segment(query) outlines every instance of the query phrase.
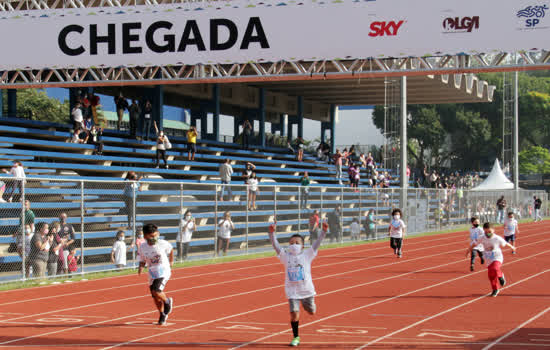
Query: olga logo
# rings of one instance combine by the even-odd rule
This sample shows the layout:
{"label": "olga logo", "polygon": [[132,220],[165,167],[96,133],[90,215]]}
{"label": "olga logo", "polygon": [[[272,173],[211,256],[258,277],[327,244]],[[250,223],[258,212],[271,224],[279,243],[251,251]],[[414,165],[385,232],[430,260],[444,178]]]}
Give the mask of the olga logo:
{"label": "olga logo", "polygon": [[461,17],[463,18],[458,17],[450,18],[452,17],[446,18],[443,22],[443,27],[446,33],[472,32],[473,29],[479,29],[479,16],[475,16],[471,17]]}
{"label": "olga logo", "polygon": [[544,12],[550,8],[545,4],[544,5],[534,6],[529,6],[517,12],[517,18],[526,18],[524,23],[526,28],[534,28],[540,23],[541,19],[545,17],[546,12]]}

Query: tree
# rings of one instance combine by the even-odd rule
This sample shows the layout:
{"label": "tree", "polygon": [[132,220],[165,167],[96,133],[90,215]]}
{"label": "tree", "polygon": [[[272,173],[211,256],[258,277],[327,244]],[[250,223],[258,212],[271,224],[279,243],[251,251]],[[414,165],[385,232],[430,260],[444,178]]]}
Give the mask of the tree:
{"label": "tree", "polygon": [[538,146],[531,146],[519,153],[519,167],[520,173],[525,174],[545,174],[550,173],[550,152],[545,148]]}
{"label": "tree", "polygon": [[54,98],[48,97],[45,91],[40,89],[21,89],[17,91],[17,111],[19,116],[23,117],[27,117],[31,119],[62,123],[69,123],[69,103],[66,99],[62,104],[58,99]]}

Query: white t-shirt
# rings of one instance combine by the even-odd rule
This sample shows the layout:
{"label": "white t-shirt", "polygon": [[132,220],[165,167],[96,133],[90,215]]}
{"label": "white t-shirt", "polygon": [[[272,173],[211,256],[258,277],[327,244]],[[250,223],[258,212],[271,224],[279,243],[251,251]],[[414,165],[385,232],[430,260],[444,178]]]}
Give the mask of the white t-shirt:
{"label": "white t-shirt", "polygon": [[310,247],[302,250],[301,254],[295,255],[288,253],[286,248],[282,248],[279,255],[279,258],[285,268],[285,291],[288,299],[301,299],[311,297],[316,295],[315,289],[312,281],[311,270],[311,263],[318,253]]}
{"label": "white t-shirt", "polygon": [[[480,227],[476,227],[478,228],[471,227],[470,230],[470,242],[471,246],[475,245],[475,242],[482,238],[484,236],[484,232],[482,228]],[[484,249],[482,244],[478,244],[473,248],[479,251],[483,251]]]}
{"label": "white t-shirt", "polygon": [[75,122],[80,123],[84,122],[83,121],[83,117],[82,110],[79,108],[74,107],[72,111],[72,115]]}
{"label": "white t-shirt", "polygon": [[221,219],[218,224],[218,225],[222,224],[218,229],[218,235],[219,237],[227,239],[231,237],[231,235],[232,225],[230,220]]}
{"label": "white t-shirt", "polygon": [[24,173],[24,168],[21,166],[15,166],[10,169],[10,174],[11,174],[16,178],[20,178],[18,179],[25,178],[26,178],[25,171]]}
{"label": "white t-shirt", "polygon": [[117,240],[114,244],[112,250],[114,253],[114,263],[117,265],[126,265],[126,245],[124,241],[119,241]]}
{"label": "white t-shirt", "polygon": [[179,233],[178,231],[177,241],[180,242],[187,243],[191,241],[192,237],[192,235],[195,229],[195,225],[193,221],[192,220],[188,221],[189,220],[184,219],[181,224],[182,229]]}
{"label": "white t-shirt", "polygon": [[255,178],[250,178],[249,180],[248,178],[248,183],[250,186],[250,190],[253,191],[257,191],[258,189],[258,180]]}
{"label": "white t-shirt", "polygon": [[361,230],[361,226],[357,222],[353,222],[350,226],[350,228],[352,235],[359,235]]}
{"label": "white t-shirt", "polygon": [[142,243],[140,249],[140,261],[146,263],[149,274],[149,281],[151,284],[153,280],[160,278],[169,279],[171,275],[171,271],[169,259],[169,255],[172,250],[172,245],[165,240],[159,239],[155,245],[150,245],[146,242]]}
{"label": "white t-shirt", "polygon": [[403,220],[400,219],[398,220],[391,219],[393,220],[390,223],[390,237],[395,238],[402,238],[403,236],[403,229],[407,227],[406,226]]}
{"label": "white t-shirt", "polygon": [[507,219],[504,223],[504,236],[511,236],[515,234],[517,229],[518,223],[516,219]]}
{"label": "white t-shirt", "polygon": [[484,257],[487,261],[487,266],[489,266],[492,262],[496,261],[503,262],[503,256],[501,248],[507,245],[506,241],[501,237],[495,234],[492,235],[491,238],[486,237],[485,234],[475,242],[478,244],[482,244],[484,248]]}

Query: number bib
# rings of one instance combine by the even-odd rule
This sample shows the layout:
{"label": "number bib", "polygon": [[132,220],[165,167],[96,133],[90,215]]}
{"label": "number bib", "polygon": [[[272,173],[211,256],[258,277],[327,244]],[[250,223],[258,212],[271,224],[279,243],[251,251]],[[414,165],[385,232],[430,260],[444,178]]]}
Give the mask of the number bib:
{"label": "number bib", "polygon": [[161,278],[164,274],[164,267],[163,269],[162,265],[154,265],[149,268],[149,273],[152,279],[156,279]]}
{"label": "number bib", "polygon": [[289,267],[288,270],[288,278],[290,282],[297,282],[304,281],[304,271],[303,266],[298,266],[296,267]]}

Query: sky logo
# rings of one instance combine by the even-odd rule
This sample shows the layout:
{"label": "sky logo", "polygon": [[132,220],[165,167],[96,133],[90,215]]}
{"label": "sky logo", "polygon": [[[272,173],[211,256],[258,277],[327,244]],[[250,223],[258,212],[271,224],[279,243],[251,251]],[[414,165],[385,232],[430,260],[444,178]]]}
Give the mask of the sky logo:
{"label": "sky logo", "polygon": [[525,27],[530,28],[534,28],[540,23],[541,19],[545,17],[546,11],[550,8],[546,5],[533,6],[529,6],[517,12],[517,18],[526,18],[525,23]]}

